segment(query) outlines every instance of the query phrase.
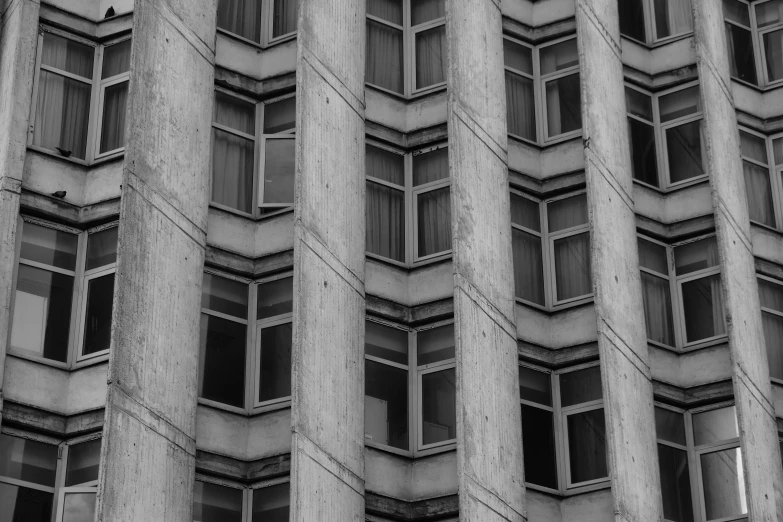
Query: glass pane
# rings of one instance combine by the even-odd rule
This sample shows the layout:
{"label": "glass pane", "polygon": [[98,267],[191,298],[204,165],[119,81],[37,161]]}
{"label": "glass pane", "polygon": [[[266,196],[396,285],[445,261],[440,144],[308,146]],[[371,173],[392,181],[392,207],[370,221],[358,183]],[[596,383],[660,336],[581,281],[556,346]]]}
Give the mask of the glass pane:
{"label": "glass pane", "polygon": [[755,65],[755,57],[751,32],[733,24],[726,23],[726,35],[729,58],[730,72],[732,76],[751,83],[757,85],[757,77]]}
{"label": "glass pane", "polygon": [[0,504],[3,508],[0,514],[0,520],[11,522],[21,521],[28,522],[50,522],[53,502],[53,494],[0,482]]}
{"label": "glass pane", "polygon": [[586,194],[583,193],[576,196],[554,201],[547,204],[548,227],[550,233],[552,233],[588,223],[588,216]]}
{"label": "glass pane", "polygon": [[365,354],[371,356],[377,357],[404,365],[408,365],[408,332],[400,329],[394,328],[370,321],[366,321],[365,342]]}
{"label": "glass pane", "polygon": [[767,312],[762,312],[762,321],[768,361],[770,376],[777,379],[783,379],[783,317],[778,316]]}
{"label": "glass pane", "polygon": [[663,408],[655,407],[655,417],[657,438],[666,441],[686,446],[686,442],[684,418],[683,414]]}
{"label": "glass pane", "polygon": [[769,308],[783,313],[783,286],[771,282],[763,279],[757,279],[758,283],[761,306],[765,308]]}
{"label": "glass pane", "polygon": [[552,406],[551,378],[550,374],[544,372],[538,371],[523,366],[519,366],[520,397],[521,399],[549,406]]}
{"label": "glass pane", "polygon": [[392,23],[402,26],[403,24],[403,4],[402,0],[368,0],[367,5],[367,14],[373,16],[377,17]]}
{"label": "glass pane", "polygon": [[291,396],[291,361],[292,339],[292,322],[265,328],[261,330],[259,369],[260,380],[258,401],[262,402]]}
{"label": "glass pane", "polygon": [[589,368],[561,374],[559,378],[560,383],[561,406],[565,407],[602,399],[601,378],[599,365]]}
{"label": "glass pane", "polygon": [[650,340],[670,346],[675,345],[672,305],[669,281],[644,272],[642,272],[641,277],[643,293],[643,300],[647,337]]}
{"label": "glass pane", "polygon": [[656,30],[658,39],[693,31],[693,21],[690,0],[654,0],[655,22]]}
{"label": "glass pane", "polygon": [[255,105],[232,96],[216,91],[213,116],[214,122],[250,135],[255,135]]}
{"label": "glass pane", "polygon": [[242,522],[243,491],[242,490],[199,481],[195,481],[194,486],[193,509],[193,522]]}
{"label": "glass pane", "polygon": [[589,233],[582,233],[554,241],[554,248],[555,276],[557,292],[557,300],[560,301],[585,295],[592,293],[590,246]]}
{"label": "glass pane", "polygon": [[11,346],[17,349],[27,351],[35,355],[66,363],[73,293],[73,277],[55,273],[19,264],[18,270],[11,337]]}
{"label": "glass pane", "polygon": [[528,74],[533,75],[533,66],[532,49],[504,38],[503,42],[504,60],[504,65]]}
{"label": "glass pane", "polygon": [[675,269],[677,275],[685,275],[689,273],[719,265],[717,244],[715,235],[707,238],[680,246],[674,247]]}
{"label": "glass pane", "polygon": [[365,423],[365,440],[406,450],[408,449],[408,371],[372,361],[365,360],[365,397],[364,401]]}
{"label": "glass pane", "polygon": [[508,133],[532,141],[536,141],[536,122],[533,80],[511,72],[505,71],[505,82],[507,106],[507,125]]}
{"label": "glass pane", "polygon": [[546,83],[547,137],[553,137],[565,133],[581,129],[582,123],[580,96],[580,79],[579,74],[572,74]]}
{"label": "glass pane", "polygon": [[[555,489],[558,487],[557,480],[555,439],[554,435],[553,416],[550,412],[522,404],[522,427],[525,481],[534,484]],[[528,429],[524,429],[527,424]]]}
{"label": "glass pane", "polygon": [[541,305],[545,305],[543,265],[541,238],[520,230],[512,229],[512,241],[515,290],[515,296]]}
{"label": "glass pane", "polygon": [[775,227],[775,219],[769,171],[766,167],[761,167],[748,161],[743,161],[744,180],[745,184],[748,203],[749,216],[751,220],[771,227]]}
{"label": "glass pane", "polygon": [[723,0],[723,13],[725,18],[741,24],[750,27],[750,18],[747,4],[734,0]]}
{"label": "glass pane", "polygon": [[571,480],[572,484],[608,477],[607,467],[605,422],[603,408],[567,416],[569,457]]}
{"label": "glass pane", "polygon": [[107,87],[104,91],[104,102],[102,120],[100,146],[99,152],[102,153],[114,150],[125,146],[125,125],[127,98],[129,82],[125,81]]}
{"label": "glass pane", "polygon": [[418,256],[422,257],[446,251],[451,249],[451,240],[450,188],[446,187],[419,194],[416,196],[417,206]]}
{"label": "glass pane", "polygon": [[263,197],[263,204],[294,204],[295,157],[295,139],[266,139]]}
{"label": "glass pane", "polygon": [[766,146],[766,141],[762,138],[744,131],[740,129],[740,142],[742,155],[765,165],[768,164]]}
{"label": "glass pane", "polygon": [[456,438],[456,376],[454,368],[421,375],[422,388],[421,392],[422,416],[422,439],[424,445],[438,443]]}
{"label": "glass pane", "polygon": [[260,488],[253,490],[252,509],[252,522],[288,522],[289,518],[290,494],[290,483],[283,483],[277,485]]}
{"label": "glass pane", "polygon": [[654,127],[632,118],[628,118],[631,150],[632,174],[634,178],[655,187],[659,187],[655,137]]}
{"label": "glass pane", "polygon": [[90,46],[47,32],[43,32],[43,45],[41,63],[88,79],[92,79],[93,73],[94,48]]}
{"label": "glass pane", "polygon": [[405,262],[405,195],[404,191],[368,181],[366,188],[366,251],[372,253],[401,262]]}
{"label": "glass pane", "polygon": [[692,415],[692,419],[694,434],[694,442],[696,446],[733,439],[738,437],[738,427],[736,415],[736,411],[734,406],[729,406]]}
{"label": "glass pane", "polygon": [[666,130],[666,138],[670,179],[671,183],[675,183],[706,174],[703,165],[701,142],[701,121],[695,121]]}
{"label": "glass pane", "polygon": [[455,358],[454,324],[446,325],[426,330],[419,331],[417,335],[417,365],[420,366]]}
{"label": "glass pane", "polygon": [[666,520],[677,522],[693,522],[693,515],[689,472],[686,452],[658,443],[658,453],[664,516]]}
{"label": "glass pane", "polygon": [[685,321],[687,342],[692,342],[711,337],[725,334],[724,315],[724,310],[722,298],[720,275],[716,274],[684,283],[682,285],[683,312]]}
{"label": "glass pane", "polygon": [[248,213],[252,212],[254,157],[255,145],[254,141],[213,127],[212,173],[211,201]]}
{"label": "glass pane", "polygon": [[660,118],[662,123],[666,122],[702,111],[698,86],[693,86],[659,97]]}
{"label": "glass pane", "polygon": [[770,0],[772,1],[760,3],[755,6],[757,27],[761,28],[780,23],[783,19],[783,0]]}
{"label": "glass pane", "polygon": [[96,500],[96,493],[65,493],[64,500],[62,522],[93,522],[95,518]]}
{"label": "glass pane", "polygon": [[274,38],[292,33],[297,30],[298,0],[274,0],[272,37]]}
{"label": "glass pane", "polygon": [[652,123],[653,119],[652,98],[648,95],[634,89],[625,86],[626,108],[628,113],[646,120]]}
{"label": "glass pane", "polygon": [[89,234],[87,248],[86,270],[90,270],[114,263],[116,262],[117,254],[117,249],[118,227],[112,227],[99,232]]}
{"label": "glass pane", "polygon": [[129,71],[130,67],[131,51],[132,40],[129,39],[119,43],[105,47],[103,52],[102,75],[102,79],[106,79]]}
{"label": "glass pane", "polygon": [[741,452],[740,448],[725,450],[701,455],[702,482],[704,491],[704,499],[707,521],[733,516],[747,514],[747,506]]}
{"label": "glass pane", "polygon": [[21,258],[69,270],[75,270],[78,236],[50,228],[41,226],[24,221],[22,228]]}
{"label": "glass pane", "polygon": [[246,343],[246,326],[220,318],[202,313],[200,329],[199,386],[199,397],[238,407],[244,408]]}
{"label": "glass pane", "polygon": [[621,34],[637,40],[641,42],[646,42],[646,36],[644,15],[643,0],[619,0],[618,5],[620,24],[620,30]]}
{"label": "glass pane", "polygon": [[96,481],[98,480],[101,443],[101,439],[99,438],[78,444],[70,445],[68,449],[68,454],[66,472],[65,486],[74,486]]}
{"label": "glass pane", "polygon": [[211,274],[205,273],[203,277],[201,307],[207,309],[243,319],[247,319],[248,299],[248,289],[246,284],[236,281]]}
{"label": "glass pane", "polygon": [[272,103],[268,103],[264,105],[264,134],[271,134],[278,133],[295,129],[296,117],[296,97],[291,97]]}
{"label": "glass pane", "polygon": [[416,90],[440,83],[445,82],[446,78],[446,43],[445,24],[428,30],[416,33],[415,40],[415,66]]}
{"label": "glass pane", "polygon": [[56,445],[48,444],[0,433],[0,476],[38,484],[51,487],[55,487],[55,478],[58,456],[58,449]]}
{"label": "glass pane", "polygon": [[540,49],[540,64],[541,74],[544,75],[552,73],[578,65],[578,59],[577,40],[574,38],[549,46],[544,47]]}
{"label": "glass pane", "polygon": [[51,150],[57,150],[62,156],[76,158],[84,160],[86,156],[88,126],[92,85],[41,69],[39,77],[38,92],[34,126],[33,144]]}
{"label": "glass pane", "polygon": [[777,138],[772,141],[774,157],[774,161],[776,165],[783,165],[783,138]]}
{"label": "glass pane", "polygon": [[510,197],[511,205],[511,219],[512,223],[522,226],[535,231],[540,232],[540,216],[539,203],[533,201],[512,193]]}
{"label": "glass pane", "polygon": [[445,146],[437,149],[422,153],[414,152],[412,161],[413,187],[447,178],[449,177],[448,150]]}
{"label": "glass pane", "polygon": [[780,80],[783,76],[783,29],[763,34],[763,41],[768,78],[770,82]]}
{"label": "glass pane", "polygon": [[411,3],[411,25],[414,26],[446,16],[445,15],[445,0],[413,0]]}
{"label": "glass pane", "polygon": [[366,45],[365,82],[402,94],[404,90],[403,79],[403,31],[375,21],[368,19],[366,24],[367,36]]}
{"label": "glass pane", "polygon": [[260,44],[261,10],[262,0],[218,0],[217,23],[217,27],[238,35]]}
{"label": "glass pane", "polygon": [[[404,176],[404,156],[374,146],[366,145],[366,176],[375,178],[404,187],[405,183]],[[440,158],[437,154],[430,156],[423,154],[415,157],[418,159],[417,166],[420,170],[424,165],[425,174],[429,174],[429,170],[437,171],[439,169],[433,169],[434,165],[430,165],[430,159]],[[446,178],[449,172],[446,169]]]}
{"label": "glass pane", "polygon": [[257,290],[257,319],[263,319],[293,312],[293,277],[287,277],[258,285]]}
{"label": "glass pane", "polygon": [[638,240],[639,258],[640,266],[657,272],[664,275],[668,275],[668,261],[666,247],[641,238],[637,238]]}

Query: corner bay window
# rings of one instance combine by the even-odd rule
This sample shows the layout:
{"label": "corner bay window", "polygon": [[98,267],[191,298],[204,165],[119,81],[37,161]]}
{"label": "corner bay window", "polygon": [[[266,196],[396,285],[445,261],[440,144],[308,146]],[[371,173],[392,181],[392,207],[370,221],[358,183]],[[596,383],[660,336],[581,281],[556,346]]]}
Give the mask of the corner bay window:
{"label": "corner bay window", "polygon": [[618,0],[618,6],[620,21],[620,31],[622,35],[640,42],[649,44],[658,43],[662,40],[693,32],[693,20],[691,0]]}
{"label": "corner bay window", "polygon": [[213,205],[230,209],[255,217],[292,207],[294,199],[295,98],[290,95],[263,103],[257,103],[250,99],[217,89],[213,108],[212,177],[211,201]]}
{"label": "corner bay window", "polygon": [[513,250],[515,285],[515,294],[518,299],[545,308],[549,308],[589,298],[592,294],[590,242],[586,193],[581,192],[540,201],[517,191],[511,191],[512,246]]}
{"label": "corner bay window", "polygon": [[779,228],[780,218],[778,217],[783,189],[783,137],[777,136],[770,138],[746,128],[740,128],[739,133],[744,176],[750,221],[774,228]]}
{"label": "corner bay window", "polygon": [[526,483],[559,492],[570,489],[608,481],[606,438],[600,371],[599,366],[592,364],[570,369],[553,372],[520,364],[519,373],[523,444]]}
{"label": "corner bay window", "polygon": [[770,377],[779,381],[783,382],[783,285],[769,277],[759,276],[757,277],[762,315],[762,322],[768,360]]}
{"label": "corner bay window", "polygon": [[291,393],[291,361],[293,292],[291,275],[277,276],[258,283],[251,284],[206,272],[203,279],[198,392],[200,399],[208,404],[228,405],[246,411],[261,411],[289,401]]}
{"label": "corner bay window", "polygon": [[367,33],[365,79],[366,83],[393,93],[408,96],[445,85],[447,60],[446,55],[445,0],[367,0]]}
{"label": "corner bay window", "polygon": [[39,37],[38,72],[34,88],[29,144],[33,147],[86,163],[121,152],[125,145],[125,122],[131,52],[131,39],[126,37],[101,45],[52,29],[45,27]]}
{"label": "corner bay window", "polygon": [[288,481],[269,484],[258,484],[248,487],[241,486],[237,484],[214,483],[206,480],[196,480],[194,484],[193,509],[193,522],[288,522],[289,518],[290,494],[290,485]]}
{"label": "corner bay window", "polygon": [[11,323],[10,353],[72,364],[107,353],[110,345],[111,321],[117,250],[117,224],[100,227],[83,232],[36,220],[24,219],[20,222],[21,240]]}
{"label": "corner bay window", "polygon": [[[453,323],[441,324],[409,330],[369,320],[366,322],[365,361],[365,441],[371,444],[394,448],[410,454],[454,443],[456,438],[456,381],[454,336]],[[416,434],[415,443],[410,440],[411,434]]]}
{"label": "corner bay window", "polygon": [[532,47],[512,38],[504,37],[504,54],[508,134],[535,143],[542,144],[555,139],[567,138],[580,135],[582,126],[580,81],[577,42],[575,36],[537,47]]}
{"label": "corner bay window", "polygon": [[367,179],[366,202],[366,252],[402,263],[422,261],[447,254],[451,251],[451,228],[450,183],[447,148],[442,145],[404,155],[394,151],[367,144],[366,149],[366,173]]}
{"label": "corner bay window", "polygon": [[771,85],[783,80],[783,0],[759,1],[752,3],[742,0],[723,0],[723,12],[725,20],[726,36],[731,73],[733,77],[755,85]]}
{"label": "corner bay window", "polygon": [[297,29],[298,7],[298,0],[219,0],[217,11],[217,28],[257,44],[267,45],[285,39],[295,33]]}

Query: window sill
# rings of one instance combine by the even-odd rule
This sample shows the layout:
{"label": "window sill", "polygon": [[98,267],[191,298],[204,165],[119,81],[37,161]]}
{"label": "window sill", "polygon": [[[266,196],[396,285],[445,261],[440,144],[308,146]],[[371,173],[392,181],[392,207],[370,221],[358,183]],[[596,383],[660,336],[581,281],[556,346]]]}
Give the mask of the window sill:
{"label": "window sill", "polygon": [[397,93],[391,90],[376,86],[370,83],[365,83],[365,89],[369,89],[383,95],[385,95],[405,103],[417,101],[421,99],[447,91],[447,86],[445,83],[431,88],[425,88],[415,93],[408,95]]}
{"label": "window sill", "polygon": [[67,157],[65,157],[60,154],[50,150],[30,144],[27,145],[27,150],[35,152],[73,165],[77,165],[86,169],[89,170],[117,160],[124,158],[125,149],[121,150],[113,154],[94,160],[90,163],[83,160]]}
{"label": "window sill", "polygon": [[405,263],[394,260],[375,254],[369,252],[365,252],[366,259],[372,260],[384,265],[408,271],[413,271],[420,268],[427,267],[447,261],[451,261],[452,257],[452,251],[447,251],[449,252],[425,260],[412,263]]}
{"label": "window sill", "polygon": [[292,405],[290,400],[285,401],[269,405],[256,407],[251,409],[241,408],[198,397],[197,404],[205,407],[225,413],[229,413],[245,417],[253,417],[281,410],[290,409]]}
{"label": "window sill", "polygon": [[743,86],[754,90],[762,94],[764,94],[783,88],[783,80],[779,80],[771,84],[761,85],[756,85],[741,79],[732,76],[731,81],[738,84]]}
{"label": "window sill", "polygon": [[524,146],[537,149],[540,153],[546,150],[563,144],[572,141],[581,140],[583,136],[581,128],[577,134],[576,132],[553,138],[543,142],[534,142],[517,136],[512,134],[508,134],[508,139]]}
{"label": "window sill", "polygon": [[611,483],[609,479],[596,484],[567,489],[564,491],[554,489],[525,482],[525,488],[531,490],[549,495],[558,498],[564,498],[573,497],[596,491],[607,489],[611,489]]}
{"label": "window sill", "polygon": [[679,356],[693,353],[702,350],[716,347],[717,346],[724,345],[728,346],[728,337],[724,335],[724,336],[706,341],[701,343],[694,343],[693,345],[683,348],[679,348],[666,345],[648,340],[648,347],[659,349]]}
{"label": "window sill", "polygon": [[670,44],[686,39],[695,37],[693,31],[660,39],[650,43],[646,42],[642,42],[634,38],[621,34],[621,38],[652,51]]}
{"label": "window sill", "polygon": [[709,184],[709,176],[705,174],[677,184],[664,189],[653,186],[641,181],[633,178],[633,184],[655,192],[663,196],[670,195],[697,185],[705,184]]}
{"label": "window sill", "polygon": [[263,44],[233,33],[225,29],[218,27],[216,30],[218,35],[222,35],[234,41],[248,46],[258,51],[267,50],[276,46],[296,39],[297,32],[282,36],[267,42],[266,45]]}
{"label": "window sill", "polygon": [[108,362],[109,356],[109,352],[77,363],[70,364],[25,353],[10,347],[9,346],[7,354],[10,356],[37,364],[47,366],[68,372],[74,372],[92,366],[102,364]]}
{"label": "window sill", "polygon": [[594,294],[589,294],[591,295],[566,303],[548,307],[539,305],[529,302],[517,297],[515,299],[516,304],[521,305],[527,308],[535,310],[551,316],[564,311],[584,306],[593,305],[594,303]]}
{"label": "window sill", "polygon": [[294,212],[294,207],[292,206],[264,214],[256,216],[219,204],[210,201],[208,209],[228,214],[234,217],[243,219],[249,222],[261,222],[271,220],[285,214],[292,213]]}

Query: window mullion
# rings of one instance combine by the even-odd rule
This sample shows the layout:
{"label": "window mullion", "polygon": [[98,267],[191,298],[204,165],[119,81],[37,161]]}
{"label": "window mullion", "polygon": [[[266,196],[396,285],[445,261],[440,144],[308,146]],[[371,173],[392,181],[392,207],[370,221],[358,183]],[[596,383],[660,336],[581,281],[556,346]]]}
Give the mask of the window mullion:
{"label": "window mullion", "polygon": [[88,118],[87,141],[85,162],[89,164],[94,160],[98,147],[96,130],[99,124],[99,105],[102,100],[102,93],[100,76],[102,68],[104,46],[98,46],[95,50],[93,56],[93,71],[91,85],[90,112]]}
{"label": "window mullion", "polygon": [[255,319],[257,304],[257,292],[258,286],[255,282],[248,285],[248,305],[247,316],[245,366],[245,408],[249,413],[253,409],[256,403],[255,399],[258,395],[258,391],[260,384],[258,381],[260,377],[256,373],[256,369],[258,365],[258,343],[257,332],[259,328]]}
{"label": "window mullion", "polygon": [[68,357],[67,364],[71,368],[75,365],[78,359],[79,351],[79,345],[82,338],[82,325],[84,320],[84,316],[81,305],[84,300],[85,286],[86,282],[84,276],[86,260],[86,254],[88,235],[87,231],[79,235],[77,246],[76,273],[74,277],[74,284],[69,338]]}

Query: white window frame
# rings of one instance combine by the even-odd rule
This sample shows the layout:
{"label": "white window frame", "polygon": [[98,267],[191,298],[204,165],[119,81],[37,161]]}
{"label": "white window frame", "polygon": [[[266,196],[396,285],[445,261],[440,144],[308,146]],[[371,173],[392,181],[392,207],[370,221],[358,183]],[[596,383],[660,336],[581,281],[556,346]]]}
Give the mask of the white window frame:
{"label": "white window frame", "polygon": [[767,159],[767,164],[763,164],[753,158],[745,156],[740,149],[741,158],[744,163],[746,161],[752,164],[767,171],[770,182],[770,187],[773,204],[775,227],[770,227],[769,225],[750,219],[754,225],[768,229],[780,230],[783,222],[783,164],[775,166],[774,149],[773,143],[777,140],[783,138],[783,134],[778,134],[769,136],[744,126],[740,125],[739,130],[758,138],[764,140]]}
{"label": "white window frame", "polygon": [[[104,49],[132,38],[131,34],[112,38],[101,44],[55,28],[40,24],[37,45],[35,69],[27,147],[33,150],[82,165],[90,165],[121,156],[125,150],[126,145],[100,154],[100,140],[104,102],[104,93],[106,88],[129,80],[130,71],[105,79],[101,79]],[[35,131],[34,125],[37,107],[38,92],[41,69],[91,86],[86,151],[84,160],[72,156],[66,157],[56,151],[33,144]],[[94,48],[92,80],[42,64],[42,57],[44,33],[49,33]]]}
{"label": "white window frame", "polygon": [[418,216],[418,197],[424,194],[442,189],[448,189],[450,198],[452,197],[451,190],[451,174],[449,165],[449,176],[439,180],[413,187],[413,157],[419,155],[433,152],[440,149],[447,148],[445,143],[425,148],[419,149],[407,155],[406,160],[410,165],[410,169],[406,169],[406,177],[410,174],[410,192],[411,196],[408,201],[410,206],[410,215],[412,215],[410,236],[412,240],[413,261],[414,263],[426,261],[443,257],[451,254],[453,250],[453,245],[450,249],[423,256],[419,255],[418,249],[419,245],[418,228],[419,217]]}
{"label": "white window frame", "polygon": [[[756,274],[758,280],[762,280],[770,284],[780,287],[780,291],[783,292],[783,282],[760,273]],[[760,307],[762,314],[767,313],[779,317],[783,320],[783,311],[772,309],[774,308],[765,307],[762,303]],[[772,382],[783,386],[783,379],[776,378],[770,375],[770,379]],[[765,344],[765,354],[767,353],[766,342]],[[783,342],[782,338],[780,342]]]}
{"label": "white window frame", "polygon": [[259,42],[252,40],[223,28],[216,26],[217,32],[238,40],[249,45],[259,48],[267,48],[296,38],[299,29],[276,37],[272,36],[273,32],[274,16],[274,7],[273,3],[278,0],[254,0],[261,3],[261,21],[259,25]]}
{"label": "white window frame", "polygon": [[783,30],[783,20],[777,24],[773,24],[768,27],[760,29],[757,23],[756,11],[757,7],[768,2],[754,2],[750,7],[750,18],[752,26],[751,32],[753,36],[754,44],[754,51],[759,51],[756,55],[756,62],[760,63],[761,67],[757,69],[757,75],[762,87],[770,87],[780,85],[783,81],[783,77],[778,80],[770,81],[766,65],[766,49],[764,43],[764,36],[769,33]]}
{"label": "white window frame", "polygon": [[681,329],[680,324],[682,315],[680,305],[680,299],[677,298],[677,287],[674,276],[674,268],[673,249],[670,245],[657,240],[643,234],[637,234],[637,240],[641,239],[665,248],[666,262],[668,273],[664,274],[640,265],[640,271],[650,275],[667,281],[669,288],[670,302],[668,303],[671,308],[672,319],[673,323],[674,345],[667,345],[663,343],[646,338],[648,344],[665,349],[674,350],[682,349],[684,337],[684,333]]}
{"label": "white window frame", "polygon": [[0,432],[4,435],[29,440],[34,442],[43,443],[57,448],[58,453],[55,471],[55,479],[53,487],[46,486],[33,482],[10,478],[6,476],[0,475],[0,483],[50,493],[52,496],[52,506],[51,510],[52,516],[56,513],[58,502],[58,496],[57,491],[59,483],[59,477],[63,472],[61,464],[63,462],[62,457],[62,442],[49,437],[31,433],[18,429],[10,428],[4,425]]}
{"label": "white window frame", "polygon": [[[698,499],[697,499],[701,474],[697,475],[694,462],[694,450],[693,433],[690,412],[685,410],[655,401],[653,407],[671,411],[683,416],[683,420],[686,440],[685,446],[666,440],[660,438],[656,431],[656,443],[670,447],[685,452],[688,465],[689,480],[691,491],[691,507],[693,514],[694,520],[700,520],[701,513]],[[668,519],[664,519],[664,522],[673,522]]]}
{"label": "white window frame", "polygon": [[739,3],[745,6],[749,14],[750,26],[746,26],[740,23],[726,17],[724,11],[724,23],[733,25],[749,32],[751,36],[751,40],[753,49],[754,63],[758,85],[753,84],[731,75],[731,79],[747,85],[751,85],[756,88],[766,86],[762,70],[766,68],[761,57],[762,55],[759,46],[759,41],[755,27],[755,10],[751,9],[751,5],[745,0],[735,0]]}
{"label": "white window frame", "polygon": [[[622,33],[622,37],[644,45],[650,47],[664,45],[672,41],[694,33],[692,30],[676,34],[661,38],[657,38],[657,28],[655,22],[655,17],[654,0],[640,0],[643,4],[643,11],[645,34],[648,41],[641,41]],[[621,2],[626,0],[617,0]]]}
{"label": "white window frame", "polygon": [[290,484],[290,476],[281,477],[265,480],[248,485],[238,480],[214,476],[196,472],[193,487],[195,487],[195,482],[201,482],[233,489],[238,490],[242,492],[242,500],[241,504],[242,514],[241,518],[242,522],[252,522],[253,508],[253,493],[255,490],[287,483]]}
{"label": "white window frame", "polygon": [[70,493],[90,493],[97,494],[98,479],[91,481],[70,486],[65,485],[67,465],[70,446],[92,441],[98,439],[102,439],[102,434],[98,433],[84,436],[69,440],[61,444],[60,448],[61,452],[58,464],[56,504],[53,507],[53,513],[56,517],[56,522],[62,522],[64,507],[64,495]]}

